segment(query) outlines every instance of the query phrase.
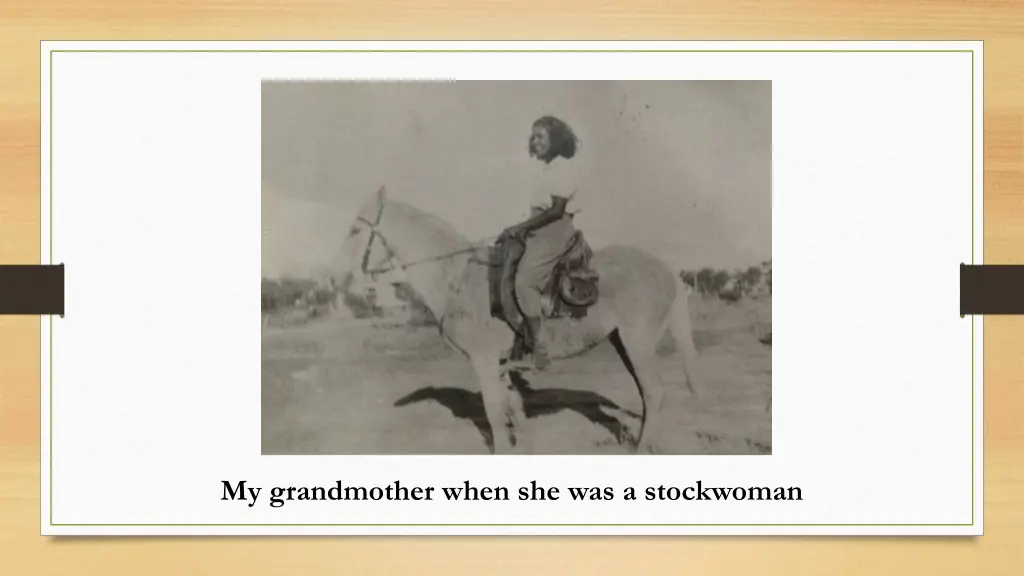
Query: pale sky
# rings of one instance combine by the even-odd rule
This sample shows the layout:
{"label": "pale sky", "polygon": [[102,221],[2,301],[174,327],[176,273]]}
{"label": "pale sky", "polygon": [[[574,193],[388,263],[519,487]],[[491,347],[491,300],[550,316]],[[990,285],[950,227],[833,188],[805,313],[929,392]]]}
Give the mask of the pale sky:
{"label": "pale sky", "polygon": [[534,163],[525,150],[533,119],[550,113],[570,123],[582,143],[577,155],[584,211],[575,220],[595,248],[614,242],[646,248],[676,268],[746,267],[771,257],[771,82],[702,81],[586,82],[497,81],[445,83],[275,83],[262,86],[263,275],[300,274],[330,265],[359,205],[383,184],[391,195],[449,221],[470,240],[495,235],[525,212]]}

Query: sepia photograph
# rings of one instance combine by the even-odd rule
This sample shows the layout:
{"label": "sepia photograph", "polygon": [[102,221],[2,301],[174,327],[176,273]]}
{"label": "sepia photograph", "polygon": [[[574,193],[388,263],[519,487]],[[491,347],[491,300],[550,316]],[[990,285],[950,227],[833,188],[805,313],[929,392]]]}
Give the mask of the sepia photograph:
{"label": "sepia photograph", "polygon": [[772,451],[772,85],[771,81],[476,81],[267,81],[261,83],[262,245],[261,454],[268,455],[554,454],[569,455],[770,455]]}

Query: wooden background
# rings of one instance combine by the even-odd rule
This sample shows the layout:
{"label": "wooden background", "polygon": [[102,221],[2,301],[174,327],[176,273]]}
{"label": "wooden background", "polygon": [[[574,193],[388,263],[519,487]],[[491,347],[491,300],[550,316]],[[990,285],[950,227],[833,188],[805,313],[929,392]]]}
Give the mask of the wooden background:
{"label": "wooden background", "polygon": [[[214,0],[0,0],[0,263],[39,263],[39,41],[83,39],[713,39],[964,39],[985,41],[985,263],[1024,263],[1024,167],[1022,151],[1024,103],[1024,3],[1020,0],[724,0],[663,3],[659,0],[538,1],[394,0]],[[849,538],[436,538],[46,539],[39,536],[39,318],[0,317],[0,573],[16,575],[263,574],[472,574],[483,576],[510,574],[772,574],[822,576],[842,574],[1018,575],[1024,573],[1024,426],[1024,346],[1019,345],[1024,319],[993,317],[985,319],[985,536],[980,538]]]}

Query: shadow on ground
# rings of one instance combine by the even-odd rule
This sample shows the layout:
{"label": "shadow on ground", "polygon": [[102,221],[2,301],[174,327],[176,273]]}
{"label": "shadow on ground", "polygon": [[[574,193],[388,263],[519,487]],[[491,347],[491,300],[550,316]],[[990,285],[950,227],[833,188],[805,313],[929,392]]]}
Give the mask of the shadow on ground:
{"label": "shadow on ground", "polygon": [[[514,384],[522,396],[524,409],[527,419],[551,415],[567,410],[573,411],[606,430],[621,443],[632,441],[629,430],[623,422],[604,410],[617,412],[639,420],[641,416],[620,406],[603,395],[588,391],[557,388],[533,390],[525,379],[513,376]],[[393,406],[400,407],[426,401],[433,401],[447,408],[455,418],[468,420],[472,422],[489,448],[493,450],[493,434],[486,415],[481,393],[455,387],[443,387],[425,386],[396,401]]]}

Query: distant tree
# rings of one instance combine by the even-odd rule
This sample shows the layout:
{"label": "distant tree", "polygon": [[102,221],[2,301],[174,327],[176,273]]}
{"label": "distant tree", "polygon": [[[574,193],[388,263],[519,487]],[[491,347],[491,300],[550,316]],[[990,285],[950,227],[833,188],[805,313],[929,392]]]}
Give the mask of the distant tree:
{"label": "distant tree", "polygon": [[744,285],[748,288],[756,287],[761,281],[763,274],[761,267],[757,266],[752,266],[744,272],[742,277]]}
{"label": "distant tree", "polygon": [[714,297],[727,302],[736,302],[764,289],[771,293],[771,260],[767,260],[758,265],[753,265],[748,267],[731,270],[704,267],[696,271],[688,270],[680,270],[680,276],[684,282],[694,288],[700,295]]}
{"label": "distant tree", "polygon": [[713,280],[714,292],[719,295],[724,290],[731,279],[731,275],[727,271],[721,270],[713,274]]}
{"label": "distant tree", "polygon": [[697,274],[692,271],[682,271],[680,275],[683,282],[691,287],[691,288],[696,289],[697,287]]}
{"label": "distant tree", "polygon": [[715,285],[715,272],[712,268],[707,267],[700,269],[696,275],[696,286],[698,293],[703,295],[716,294]]}

